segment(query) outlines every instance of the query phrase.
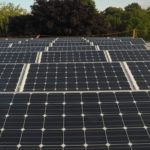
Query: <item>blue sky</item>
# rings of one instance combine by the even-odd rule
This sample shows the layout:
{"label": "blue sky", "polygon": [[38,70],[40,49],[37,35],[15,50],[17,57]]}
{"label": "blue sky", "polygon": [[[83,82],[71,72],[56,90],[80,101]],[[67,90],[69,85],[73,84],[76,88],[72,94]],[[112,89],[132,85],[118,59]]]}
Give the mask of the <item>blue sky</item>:
{"label": "blue sky", "polygon": [[[129,4],[134,2],[138,2],[141,6],[142,4],[142,7],[146,8],[146,7],[150,6],[150,0],[95,0],[97,8],[100,10],[104,10],[106,8],[110,6],[118,7],[122,7],[123,8]],[[30,5],[32,5],[34,1],[35,0],[0,0],[0,2],[4,2],[8,3],[6,2],[11,2],[15,4],[18,4],[27,9],[30,10]]]}

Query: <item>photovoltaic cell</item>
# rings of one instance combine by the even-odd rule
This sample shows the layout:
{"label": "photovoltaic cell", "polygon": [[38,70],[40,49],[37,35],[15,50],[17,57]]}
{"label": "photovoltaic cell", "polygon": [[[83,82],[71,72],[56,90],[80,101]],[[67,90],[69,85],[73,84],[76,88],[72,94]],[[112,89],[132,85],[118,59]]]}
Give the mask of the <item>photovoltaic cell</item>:
{"label": "photovoltaic cell", "polygon": [[111,63],[113,64],[107,63],[70,63],[66,64],[32,64],[29,71],[24,89],[24,91],[85,91],[104,90],[130,90],[130,87],[128,82],[119,63]]}

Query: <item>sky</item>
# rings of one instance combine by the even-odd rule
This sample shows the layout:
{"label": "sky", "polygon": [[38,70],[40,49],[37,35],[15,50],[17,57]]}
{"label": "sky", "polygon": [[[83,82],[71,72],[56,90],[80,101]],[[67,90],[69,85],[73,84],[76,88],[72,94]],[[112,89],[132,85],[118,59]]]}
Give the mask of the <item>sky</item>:
{"label": "sky", "polygon": [[[95,0],[96,4],[96,7],[100,10],[102,11],[106,9],[107,7],[112,6],[117,7],[121,7],[123,8],[129,4],[130,4],[134,2],[135,2],[139,3],[142,7],[147,8],[149,5],[150,7],[150,0]],[[34,1],[35,0],[0,0],[0,2],[7,2],[5,3],[11,2],[17,5],[19,4],[22,7],[28,10],[30,10],[30,5],[32,5]]]}

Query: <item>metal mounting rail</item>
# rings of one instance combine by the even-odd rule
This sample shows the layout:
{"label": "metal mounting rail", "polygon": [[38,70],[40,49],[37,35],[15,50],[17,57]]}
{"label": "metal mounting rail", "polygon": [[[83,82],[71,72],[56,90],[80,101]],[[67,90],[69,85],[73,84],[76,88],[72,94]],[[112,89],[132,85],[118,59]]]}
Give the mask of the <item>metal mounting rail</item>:
{"label": "metal mounting rail", "polygon": [[133,75],[132,75],[131,71],[128,66],[126,62],[120,62],[120,64],[127,79],[129,83],[132,90],[134,90],[139,91],[140,89],[136,82],[136,80],[135,80]]}
{"label": "metal mounting rail", "polygon": [[23,66],[21,74],[16,88],[15,92],[23,92],[23,91],[27,77],[30,67],[30,64],[24,64],[24,66]]}
{"label": "metal mounting rail", "polygon": [[111,56],[110,55],[108,51],[106,51],[108,50],[104,51],[105,59],[106,57],[107,62],[110,62],[108,63],[112,62]]}

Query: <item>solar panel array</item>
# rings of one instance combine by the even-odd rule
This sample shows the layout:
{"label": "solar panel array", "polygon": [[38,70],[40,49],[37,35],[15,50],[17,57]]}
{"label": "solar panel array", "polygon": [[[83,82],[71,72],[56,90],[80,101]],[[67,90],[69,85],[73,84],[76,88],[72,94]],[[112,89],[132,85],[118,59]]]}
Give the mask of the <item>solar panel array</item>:
{"label": "solar panel array", "polygon": [[60,38],[28,39],[0,39],[0,150],[150,150],[150,64],[149,60],[150,52],[146,47],[143,39],[133,39],[129,37],[106,38],[94,37],[83,38],[77,37],[73,37],[67,38],[64,37]]}

